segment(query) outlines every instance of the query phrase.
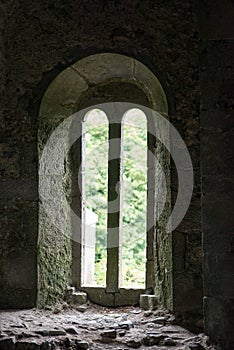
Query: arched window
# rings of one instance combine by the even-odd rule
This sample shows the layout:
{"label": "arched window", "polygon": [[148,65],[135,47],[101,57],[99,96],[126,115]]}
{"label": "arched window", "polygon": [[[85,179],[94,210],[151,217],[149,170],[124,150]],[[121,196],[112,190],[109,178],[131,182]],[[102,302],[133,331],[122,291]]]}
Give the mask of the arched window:
{"label": "arched window", "polygon": [[[42,162],[42,170],[39,176],[39,194],[42,199],[39,203],[39,212],[38,305],[45,305],[48,295],[48,290],[53,291],[54,295],[62,294],[69,281],[78,289],[86,291],[92,301],[108,306],[131,305],[139,302],[139,295],[149,288],[162,299],[165,306],[172,308],[172,253],[171,234],[164,231],[170,211],[170,194],[168,196],[163,215],[159,218],[158,211],[163,181],[160,163],[167,180],[166,186],[170,190],[169,154],[150,132],[155,128],[155,120],[144,108],[152,109],[165,116],[168,112],[166,96],[159,81],[149,68],[133,58],[117,54],[103,53],[81,59],[58,75],[49,86],[42,100],[39,115],[38,149],[40,159],[49,136],[59,125],[68,120],[71,125],[71,133],[59,129],[53,145],[52,171]],[[105,120],[105,131],[101,136],[97,118]],[[55,272],[56,279],[52,281],[45,266],[50,266]],[[161,139],[168,138],[167,130],[161,130],[158,124]],[[137,187],[143,189],[141,202],[135,192]],[[88,228],[95,229],[95,234],[89,242]],[[137,166],[138,161],[136,155],[148,153],[141,160],[141,165]],[[131,184],[134,191],[124,188],[124,182]],[[74,121],[68,119],[80,112],[81,116]],[[52,241],[56,249],[46,251]],[[100,155],[101,151],[105,154],[102,165]],[[59,200],[50,197],[51,193],[59,196]],[[132,261],[130,274],[127,259]],[[132,121],[131,113],[139,116]],[[134,275],[133,270],[138,271],[141,275]],[[91,141],[97,131],[97,139]],[[135,256],[129,256],[132,251],[136,252]],[[95,150],[91,151],[93,144],[96,144]],[[99,137],[103,137],[103,145],[100,141]],[[134,143],[135,154],[131,150]],[[135,183],[135,178],[139,178],[139,183]],[[98,182],[105,187],[97,187]],[[137,237],[141,229],[142,237]],[[141,256],[140,262],[134,258]],[[126,200],[131,205],[125,206]],[[90,247],[89,253],[85,247]]]}
{"label": "arched window", "polygon": [[[130,288],[145,288],[146,254],[146,240],[147,224],[146,220],[147,204],[147,121],[143,112],[138,109],[131,109],[123,116],[119,126],[122,130],[120,138],[109,139],[109,126],[107,117],[103,111],[96,109],[88,111],[84,119],[84,129],[83,157],[84,171],[80,172],[84,185],[82,194],[84,202],[82,232],[82,266],[81,270],[82,276],[81,287],[90,287],[95,286],[111,288],[112,283],[116,280],[116,288],[125,287]],[[111,229],[117,229],[118,244],[111,246],[107,251],[107,234],[112,235]],[[112,198],[113,186],[120,198]],[[112,225],[113,215],[117,217],[118,225]],[[108,154],[109,148],[109,173],[108,177]],[[110,130],[116,128],[112,123]],[[109,195],[109,207],[108,204],[108,193]],[[113,153],[117,154],[112,158]]]}

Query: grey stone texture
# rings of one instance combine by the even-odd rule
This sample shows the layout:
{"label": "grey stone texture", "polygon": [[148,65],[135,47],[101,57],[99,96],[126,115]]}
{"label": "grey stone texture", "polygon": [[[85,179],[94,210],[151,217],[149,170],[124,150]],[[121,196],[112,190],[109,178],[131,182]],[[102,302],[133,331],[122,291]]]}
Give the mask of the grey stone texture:
{"label": "grey stone texture", "polygon": [[158,305],[158,301],[156,296],[155,295],[141,294],[140,297],[139,305],[142,309],[147,310],[152,310],[156,309]]}
{"label": "grey stone texture", "polygon": [[[209,343],[209,338],[203,334],[196,335],[181,327],[172,324],[173,317],[168,313],[162,310],[158,310],[154,312],[146,318],[143,310],[130,307],[125,309],[111,310],[107,314],[105,309],[95,305],[95,308],[89,307],[85,313],[81,313],[73,309],[64,309],[57,312],[41,310],[23,310],[13,313],[8,311],[2,312],[1,317],[3,324],[1,329],[0,350],[18,350],[16,349],[29,350],[37,349],[44,350],[51,349],[58,350],[62,348],[71,350],[80,349],[100,350],[105,349],[117,349],[121,350],[139,348],[142,350],[155,349],[155,344],[160,349],[167,349],[171,348],[175,350],[185,349],[210,350],[215,350]],[[157,317],[160,312],[161,317]]]}
{"label": "grey stone texture", "polygon": [[[156,263],[156,285],[162,291],[158,297],[188,325],[194,326],[196,318],[202,315],[202,296],[204,295],[205,330],[222,350],[230,350],[233,346],[233,269],[233,157],[233,30],[231,12],[234,3],[230,0],[201,2],[176,0],[168,2],[162,1],[79,1],[25,1],[11,0],[0,3],[0,212],[0,308],[18,308],[48,305],[63,297],[71,276],[71,262],[72,250],[69,235],[59,236],[59,232],[52,227],[45,214],[43,230],[37,227],[40,205],[38,198],[38,159],[43,145],[56,125],[56,121],[39,121],[39,108],[41,100],[52,80],[65,69],[86,56],[103,52],[114,52],[135,58],[150,68],[160,81],[167,96],[170,120],[180,133],[190,151],[195,173],[194,191],[190,207],[184,219],[171,237],[164,235],[163,227],[158,227],[158,234],[153,251],[158,253]],[[77,76],[72,75],[71,89],[85,89],[97,81],[87,82],[85,66]],[[177,184],[176,172],[172,162],[171,167],[171,189],[172,207],[176,200]],[[68,116],[74,108],[74,100],[68,99],[62,110]],[[56,102],[55,108],[60,108],[56,101],[61,96],[47,96]],[[45,235],[44,227],[52,234]],[[167,208],[162,224],[166,219]],[[171,259],[166,253],[171,252]]]}
{"label": "grey stone texture", "polygon": [[[188,146],[193,147],[193,163],[197,165],[199,156],[199,93],[198,40],[197,36],[198,22],[193,2],[178,1],[165,6],[165,2],[131,2],[107,3],[86,1],[78,5],[74,0],[65,4],[62,0],[55,3],[28,1],[22,2],[12,1],[4,5],[7,18],[4,27],[4,37],[7,60],[5,66],[7,77],[5,88],[6,99],[3,118],[1,124],[5,129],[2,163],[3,164],[2,179],[10,182],[13,178],[28,184],[30,193],[22,188],[14,195],[12,190],[6,190],[5,201],[12,200],[17,202],[19,196],[23,207],[29,202],[38,200],[37,187],[37,165],[38,154],[36,146],[37,140],[39,104],[42,97],[53,78],[69,66],[85,56],[102,52],[115,52],[136,58],[151,69],[160,81],[167,95],[170,119],[184,138]],[[158,244],[160,248],[157,263],[158,278],[158,288],[166,290],[166,286],[174,284],[175,294],[184,293],[180,298],[173,298],[172,288],[165,293],[161,292],[159,297],[172,309],[179,312],[185,300],[193,310],[201,310],[201,301],[194,300],[190,298],[190,292],[196,283],[191,282],[195,279],[201,281],[201,255],[192,253],[194,248],[196,252],[201,233],[199,224],[193,222],[193,217],[197,217],[199,223],[199,206],[194,206],[193,212],[188,212],[185,221],[189,224],[179,230],[187,237],[195,224],[197,237],[187,250],[183,240],[179,251],[184,260],[183,278],[186,282],[182,290],[175,274],[171,275],[171,259],[165,255],[170,247],[170,237],[164,237],[163,226],[158,229]],[[62,297],[65,283],[69,282],[70,257],[70,249],[68,241],[57,250],[51,239],[42,240],[39,234],[40,247],[39,252],[39,305],[50,303],[57,296]],[[14,298],[14,287],[10,293],[7,284],[3,283],[3,306]],[[50,133],[51,127],[45,124],[44,139],[40,133],[39,142],[43,144]],[[86,87],[86,66],[80,73],[82,80],[82,86]],[[74,101],[70,100],[65,107],[69,116]],[[174,233],[175,247],[180,245],[180,234]],[[4,247],[4,259],[10,263],[9,251]],[[192,271],[187,271],[190,267],[189,256],[195,256]],[[1,264],[1,273],[7,275],[7,264]],[[38,206],[30,211],[31,216],[38,215]],[[38,238],[32,239],[31,243],[36,249]],[[77,88],[75,79],[70,88]],[[24,275],[27,271],[22,268],[20,275]],[[200,195],[196,192],[193,201]],[[48,300],[48,295],[53,295],[52,300]],[[23,289],[27,286],[22,284],[19,288]],[[35,305],[34,298],[29,305]],[[19,223],[13,227],[20,227]],[[165,210],[165,223],[167,215]],[[37,261],[35,256],[34,265]],[[174,255],[178,256],[175,250]]]}
{"label": "grey stone texture", "polygon": [[214,2],[209,2],[202,11],[200,37],[201,35],[200,56],[201,115],[201,158],[202,180],[202,216],[203,250],[204,298],[204,314],[205,332],[210,335],[212,341],[218,344],[220,349],[225,350],[231,349],[234,345],[233,324],[234,315],[233,302],[234,291],[233,270],[234,262],[233,235],[234,219],[233,214],[234,208],[233,199],[234,159],[233,155],[234,139],[233,103],[234,71],[234,44],[233,27],[230,22],[230,12],[233,8],[233,4],[229,0],[218,4],[216,9]]}

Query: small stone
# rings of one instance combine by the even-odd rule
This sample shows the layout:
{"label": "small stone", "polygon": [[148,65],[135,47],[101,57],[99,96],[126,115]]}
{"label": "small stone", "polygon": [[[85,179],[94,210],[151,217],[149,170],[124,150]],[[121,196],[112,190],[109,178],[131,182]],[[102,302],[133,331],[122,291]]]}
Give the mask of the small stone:
{"label": "small stone", "polygon": [[66,335],[66,334],[65,330],[61,329],[51,329],[53,330],[49,330],[49,336],[57,336]]}
{"label": "small stone", "polygon": [[75,287],[69,286],[68,286],[66,290],[67,295],[73,295],[71,294],[75,293]]}
{"label": "small stone", "polygon": [[117,336],[117,334],[116,330],[105,330],[107,331],[103,331],[101,334],[102,338],[108,338],[115,339]]}
{"label": "small stone", "polygon": [[157,324],[164,325],[165,325],[166,321],[166,318],[164,317],[158,317],[154,319],[150,322]]}
{"label": "small stone", "polygon": [[28,341],[18,341],[16,344],[16,349],[19,350],[40,350],[41,348],[41,344],[40,344],[35,341],[31,340],[30,342]]}
{"label": "small stone", "polygon": [[177,342],[176,344],[176,341],[169,337],[167,338],[165,338],[163,342],[163,345],[168,346],[176,346]]}
{"label": "small stone", "polygon": [[53,313],[56,314],[60,313],[62,310],[63,309],[59,307],[55,307],[57,308],[54,308]]}
{"label": "small stone", "polygon": [[43,336],[55,336],[66,335],[66,334],[65,330],[61,329],[52,329],[50,330],[36,330],[35,333]]}
{"label": "small stone", "polygon": [[88,329],[89,328],[88,324],[85,324],[79,323],[79,327],[83,329]]}
{"label": "small stone", "polygon": [[93,327],[96,329],[98,328],[98,322],[95,320],[92,320],[88,321],[88,326]]}
{"label": "small stone", "polygon": [[85,350],[89,349],[89,343],[85,341],[76,341],[76,349],[79,350]]}
{"label": "small stone", "polygon": [[108,337],[102,337],[101,341],[106,344],[107,344],[111,343],[113,339],[112,339]]}
{"label": "small stone", "polygon": [[77,311],[84,313],[88,308],[86,308],[88,307],[84,305],[80,305],[76,307]]}
{"label": "small stone", "polygon": [[153,313],[152,311],[145,311],[144,313],[144,317],[149,317],[154,314]]}
{"label": "small stone", "polygon": [[45,310],[49,311],[53,311],[54,307],[49,305],[47,305],[46,307],[45,305]]}
{"label": "small stone", "polygon": [[170,316],[168,319],[168,321],[170,324],[175,325],[176,323],[176,317],[174,316]]}
{"label": "small stone", "polygon": [[156,310],[154,313],[154,314],[156,317],[165,316],[165,315],[167,312],[167,310],[165,309],[159,308],[161,309]]}
{"label": "small stone", "polygon": [[188,344],[190,349],[193,350],[205,350],[205,349],[200,343],[196,342],[191,342],[193,343]]}
{"label": "small stone", "polygon": [[132,340],[127,341],[126,344],[128,347],[133,348],[140,348],[141,346],[141,341],[132,339]]}
{"label": "small stone", "polygon": [[41,330],[35,330],[35,333],[40,335],[43,336],[48,336],[49,335],[49,331],[47,330],[43,330],[45,329]]}
{"label": "small stone", "polygon": [[112,329],[118,329],[119,328],[119,324],[115,323],[107,325],[107,328]]}
{"label": "small stone", "polygon": [[119,314],[111,313],[106,315],[105,316],[112,319],[119,318]]}
{"label": "small stone", "polygon": [[164,339],[165,337],[164,335],[160,334],[149,334],[144,338],[143,339],[143,343],[144,345],[149,346],[158,345],[160,341]]}
{"label": "small stone", "polygon": [[87,301],[87,294],[83,292],[75,292],[73,293],[72,293],[71,297],[72,301],[74,304],[78,304],[81,305],[86,303]]}
{"label": "small stone", "polygon": [[70,334],[78,334],[78,332],[76,328],[71,326],[71,327],[64,328],[65,331]]}
{"label": "small stone", "polygon": [[38,337],[32,332],[23,332],[21,333],[16,336],[18,340],[19,339],[28,338]]}
{"label": "small stone", "polygon": [[163,327],[161,325],[150,322],[148,324],[147,322],[147,327],[150,328],[158,328],[156,329]]}
{"label": "small stone", "polygon": [[119,327],[123,329],[129,329],[133,327],[133,323],[130,321],[122,321],[124,322],[119,322]]}
{"label": "small stone", "polygon": [[121,315],[121,320],[123,321],[127,321],[128,315],[125,313]]}
{"label": "small stone", "polygon": [[122,331],[118,331],[120,332],[118,333],[120,337],[122,337],[126,335],[126,331],[124,330],[120,330]]}
{"label": "small stone", "polygon": [[16,328],[27,328],[24,323],[17,323],[19,324],[14,324],[9,327]]}
{"label": "small stone", "polygon": [[[100,325],[99,323],[97,329],[102,330],[106,328],[103,324],[100,323]],[[110,326],[110,328],[111,328],[111,327]],[[113,328],[113,327],[112,326],[112,328]]]}
{"label": "small stone", "polygon": [[131,310],[130,313],[133,314],[139,314],[143,311],[139,309],[133,309],[135,310]]}

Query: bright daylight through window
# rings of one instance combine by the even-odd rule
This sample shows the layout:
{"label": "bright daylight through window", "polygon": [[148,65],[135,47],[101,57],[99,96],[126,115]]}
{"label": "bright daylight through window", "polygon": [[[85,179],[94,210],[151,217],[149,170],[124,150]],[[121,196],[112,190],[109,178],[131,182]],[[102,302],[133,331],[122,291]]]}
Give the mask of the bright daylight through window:
{"label": "bright daylight through window", "polygon": [[[122,116],[122,143],[121,175],[119,180],[121,184],[121,200],[120,209],[121,213],[120,232],[120,287],[127,288],[144,288],[145,284],[146,264],[146,221],[147,199],[147,121],[144,113],[138,109],[131,109]],[[108,117],[102,110],[94,109],[87,114],[84,121],[85,140],[84,145],[84,178],[85,188],[83,193],[85,206],[84,210],[82,262],[83,266],[83,286],[95,286],[106,287],[107,253],[108,190],[108,154],[110,142],[109,137],[109,126]]]}

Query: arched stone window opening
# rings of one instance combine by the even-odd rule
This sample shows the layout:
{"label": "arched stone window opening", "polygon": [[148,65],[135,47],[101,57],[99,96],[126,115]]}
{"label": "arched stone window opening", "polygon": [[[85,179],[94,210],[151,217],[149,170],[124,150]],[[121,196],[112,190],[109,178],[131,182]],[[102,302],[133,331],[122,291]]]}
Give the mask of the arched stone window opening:
{"label": "arched stone window opening", "polygon": [[[104,291],[108,293],[118,293],[123,288],[139,289],[144,290],[146,286],[146,244],[147,224],[146,220],[147,204],[147,121],[145,114],[139,109],[134,108],[119,114],[117,118],[111,109],[106,115],[101,109],[92,109],[86,114],[82,123],[83,135],[81,145],[81,152],[82,156],[79,175],[79,182],[83,184],[80,206],[82,211],[81,236],[81,282],[78,289],[99,295]],[[113,235],[117,237],[114,245],[112,241]],[[123,185],[128,183],[128,189]],[[139,190],[143,185],[143,189]]]}
{"label": "arched stone window opening", "polygon": [[106,278],[107,251],[106,247],[107,239],[107,222],[108,200],[108,133],[109,129],[108,120],[104,112],[95,108],[86,114],[84,122],[85,141],[84,146],[84,172],[82,172],[84,184],[84,221],[82,224],[82,279],[82,286],[105,286]]}
{"label": "arched stone window opening", "polygon": [[[48,88],[42,100],[39,115],[39,157],[51,133],[62,122],[68,120],[71,115],[83,110],[83,116],[77,123],[77,127],[71,122],[72,135],[64,135],[63,140],[67,145],[76,133],[80,135],[70,148],[68,154],[63,154],[64,161],[61,167],[59,190],[65,199],[62,204],[64,232],[53,226],[46,213],[44,203],[40,202],[39,221],[39,237],[38,244],[39,248],[38,267],[38,305],[44,305],[57,296],[63,294],[68,281],[78,289],[87,291],[90,299],[102,305],[113,306],[134,304],[139,301],[139,296],[146,288],[152,291],[163,305],[171,309],[173,297],[172,288],[172,248],[170,232],[166,232],[165,228],[170,212],[170,156],[161,143],[157,141],[151,130],[156,127],[153,117],[144,110],[144,106],[152,109],[166,117],[168,113],[166,97],[161,85],[156,77],[148,68],[138,61],[126,56],[115,54],[99,54],[84,58],[62,72],[54,79]],[[147,201],[146,268],[145,286],[141,288],[121,288],[121,268],[119,264],[120,252],[120,237],[121,219],[123,212],[120,206],[121,201],[116,201],[117,209],[111,217],[110,203],[116,199],[116,190],[112,199],[111,188],[116,186],[120,178],[121,172],[121,162],[115,158],[121,159],[123,132],[122,118],[127,111],[126,104],[132,104],[131,109],[139,107],[146,115],[147,123],[147,141],[148,153],[152,154],[157,161],[147,158]],[[96,287],[89,287],[82,274],[82,228],[85,221],[84,199],[85,187],[84,177],[78,175],[84,171],[85,115],[102,104],[102,109],[109,121],[108,203],[107,231],[113,228],[113,223],[118,222],[116,233],[118,244],[112,251],[110,239],[107,234],[107,267],[106,286]],[[158,216],[163,178],[161,168],[166,178],[167,196],[162,216]],[[120,143],[117,148],[119,155],[113,158],[110,140],[118,138]],[[114,114],[108,109],[111,102],[118,102],[119,112]],[[47,242],[53,240],[55,249],[47,251]],[[41,177],[39,190],[46,186],[46,180]],[[163,137],[168,138],[167,130],[157,130]],[[58,150],[55,157],[62,157]],[[71,209],[76,213],[76,217],[71,214]],[[58,222],[62,218],[58,214]],[[55,208],[57,203],[51,203]],[[50,279],[53,274],[54,280]]]}

